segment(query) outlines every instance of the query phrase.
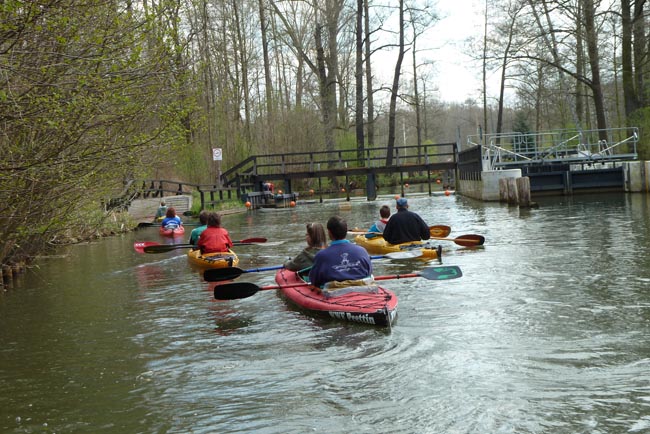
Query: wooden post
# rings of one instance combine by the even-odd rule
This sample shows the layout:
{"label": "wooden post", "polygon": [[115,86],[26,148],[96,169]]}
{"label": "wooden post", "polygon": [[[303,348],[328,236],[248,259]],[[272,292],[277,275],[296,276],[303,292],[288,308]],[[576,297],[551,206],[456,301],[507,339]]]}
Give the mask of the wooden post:
{"label": "wooden post", "polygon": [[508,203],[511,204],[516,204],[520,201],[519,200],[516,179],[517,178],[507,178],[508,186]]}
{"label": "wooden post", "polygon": [[507,179],[505,178],[500,178],[499,181],[499,197],[501,202],[507,202],[508,200],[508,186]]}
{"label": "wooden post", "polygon": [[522,177],[516,179],[516,184],[518,193],[519,201],[519,207],[530,207],[531,204],[530,181],[529,177]]}
{"label": "wooden post", "polygon": [[377,196],[376,177],[374,172],[370,172],[367,174],[366,181],[366,189],[367,199],[368,201],[372,201],[376,200]]}
{"label": "wooden post", "polygon": [[323,203],[322,188],[321,177],[318,177],[319,195],[320,199],[320,203]]}

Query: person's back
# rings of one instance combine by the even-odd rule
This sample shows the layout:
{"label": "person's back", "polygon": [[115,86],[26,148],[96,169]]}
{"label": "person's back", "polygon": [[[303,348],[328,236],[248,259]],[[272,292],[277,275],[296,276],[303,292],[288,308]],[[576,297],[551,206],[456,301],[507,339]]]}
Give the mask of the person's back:
{"label": "person's back", "polygon": [[327,227],[329,235],[332,240],[330,246],[316,254],[313,265],[309,274],[310,282],[314,285],[320,287],[326,283],[332,281],[356,280],[365,278],[371,276],[372,272],[372,266],[370,258],[366,250],[355,244],[350,243],[345,237],[347,234],[347,223],[341,217],[335,216],[329,219],[327,223]]}
{"label": "person's back", "polygon": [[214,212],[208,216],[207,227],[200,235],[197,243],[202,253],[227,252],[233,245],[233,243],[229,236],[228,232],[225,228],[221,227],[221,217],[218,213]]}
{"label": "person's back", "polygon": [[166,217],[162,220],[161,225],[164,228],[179,228],[182,224],[181,218],[177,216],[174,207],[169,207],[166,212]]}
{"label": "person's back", "polygon": [[154,217],[154,222],[159,221],[166,216],[166,213],[168,208],[164,200],[160,202],[160,205],[156,212],[156,213]]}
{"label": "person's back", "polygon": [[417,214],[408,210],[408,203],[406,198],[399,198],[396,203],[397,205],[397,212],[392,215],[384,229],[383,236],[386,241],[391,244],[398,244],[415,241],[428,240],[430,236],[429,228],[422,218]]}
{"label": "person's back", "polygon": [[369,239],[379,236],[377,233],[383,233],[390,216],[390,209],[387,205],[383,205],[380,209],[380,219],[372,225],[368,231],[369,233],[364,236]]}
{"label": "person's back", "polygon": [[209,213],[203,209],[199,214],[199,219],[200,225],[192,230],[190,235],[189,244],[197,245],[199,237],[203,231],[207,228],[207,224]]}

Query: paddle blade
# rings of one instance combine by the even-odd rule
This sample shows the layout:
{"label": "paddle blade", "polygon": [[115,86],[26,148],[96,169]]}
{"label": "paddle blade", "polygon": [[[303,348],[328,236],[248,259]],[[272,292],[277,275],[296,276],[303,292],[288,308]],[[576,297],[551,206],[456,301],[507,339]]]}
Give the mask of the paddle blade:
{"label": "paddle blade", "polygon": [[214,298],[218,300],[230,300],[246,298],[253,295],[259,291],[259,287],[253,283],[243,282],[242,283],[224,284],[215,286],[214,291]]}
{"label": "paddle blade", "polygon": [[430,226],[429,228],[431,237],[441,237],[443,238],[448,236],[451,232],[451,228],[450,226],[442,225],[436,225],[434,226]]}
{"label": "paddle blade", "polygon": [[144,249],[151,246],[159,245],[159,243],[153,242],[135,242],[134,244],[134,248],[136,252],[141,253],[145,253]]}
{"label": "paddle blade", "polygon": [[454,239],[454,242],[459,245],[469,247],[480,246],[484,244],[485,240],[484,236],[472,234],[467,235],[463,235],[459,237]]}
{"label": "paddle blade", "polygon": [[262,237],[254,237],[256,238],[252,238],[244,239],[240,241],[234,241],[234,243],[266,243],[267,241],[267,239]]}
{"label": "paddle blade", "polygon": [[210,269],[205,270],[203,276],[205,281],[212,282],[222,281],[235,279],[246,271],[242,269],[237,267],[227,267],[223,268]]}
{"label": "paddle blade", "polygon": [[430,267],[426,268],[421,272],[419,273],[420,277],[430,280],[449,280],[458,278],[462,277],[462,272],[459,266],[440,266],[438,267]]}

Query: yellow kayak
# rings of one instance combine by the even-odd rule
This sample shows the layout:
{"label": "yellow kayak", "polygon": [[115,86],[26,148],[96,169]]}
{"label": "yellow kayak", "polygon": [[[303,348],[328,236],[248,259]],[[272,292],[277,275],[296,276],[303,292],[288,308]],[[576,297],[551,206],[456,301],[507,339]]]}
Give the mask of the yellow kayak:
{"label": "yellow kayak", "polygon": [[415,249],[421,249],[423,253],[423,257],[430,259],[438,259],[440,246],[434,247],[424,241],[416,241],[399,244],[389,244],[383,237],[379,236],[372,238],[366,238],[365,235],[356,235],[353,241],[367,250],[371,254],[384,254],[396,252],[402,252]]}
{"label": "yellow kayak", "polygon": [[238,266],[239,260],[236,254],[231,249],[227,252],[219,252],[203,254],[198,249],[188,251],[188,261],[195,266],[203,269],[220,268],[233,267]]}

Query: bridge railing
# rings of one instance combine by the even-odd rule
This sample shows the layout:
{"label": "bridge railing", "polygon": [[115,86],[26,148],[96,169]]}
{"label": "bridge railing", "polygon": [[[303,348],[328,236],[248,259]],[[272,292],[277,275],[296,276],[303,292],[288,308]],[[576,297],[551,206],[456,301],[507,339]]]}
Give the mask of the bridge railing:
{"label": "bridge railing", "polygon": [[[311,173],[333,168],[344,169],[356,167],[364,167],[369,168],[385,166],[387,159],[387,147],[371,147],[364,149],[360,156],[357,149],[326,151],[315,151],[288,153],[282,153],[252,156],[224,172],[221,179],[224,186],[229,186],[235,184],[239,176],[248,176],[257,177],[274,174],[284,174],[294,172],[304,172]],[[401,167],[408,171],[408,165],[427,164],[437,162],[455,162],[456,143],[442,143],[440,144],[433,144],[402,146],[395,146],[392,151],[392,164],[397,170]]]}
{"label": "bridge railing", "polygon": [[140,198],[161,198],[168,196],[190,194],[196,191],[199,195],[201,204],[201,209],[217,204],[222,201],[231,199],[238,196],[238,191],[234,188],[223,187],[213,184],[197,184],[168,180],[140,180],[131,182],[128,189],[119,200],[122,205],[128,205],[132,200]]}

